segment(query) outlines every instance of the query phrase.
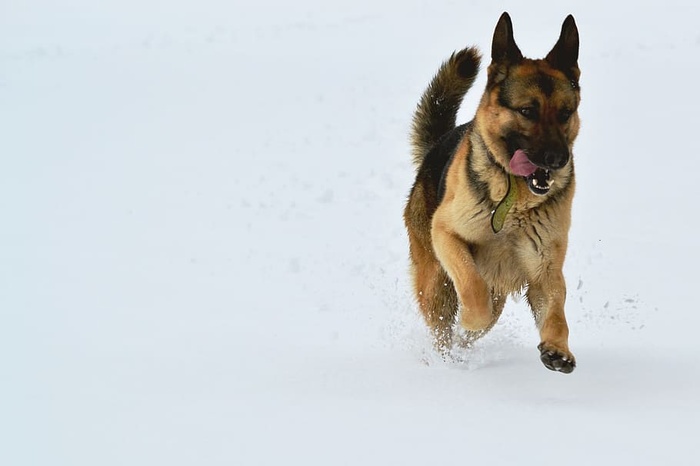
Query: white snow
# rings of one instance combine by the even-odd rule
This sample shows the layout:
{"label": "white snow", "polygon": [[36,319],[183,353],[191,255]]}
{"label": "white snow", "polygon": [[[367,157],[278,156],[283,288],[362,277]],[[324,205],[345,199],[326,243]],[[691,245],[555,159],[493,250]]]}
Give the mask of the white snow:
{"label": "white snow", "polygon": [[[696,437],[700,427],[697,205],[697,77],[700,70],[699,6],[686,1],[590,2],[321,1],[26,1],[5,2],[0,8],[0,463],[4,465],[165,465],[608,464],[691,464],[697,461]],[[542,57],[555,42],[565,15],[574,13],[581,33],[582,130],[575,149],[578,184],[566,273],[569,287],[567,310],[578,368],[569,376],[547,371],[539,361],[537,332],[524,302],[510,301],[498,326],[459,362],[443,363],[433,352],[411,295],[401,211],[413,178],[407,135],[415,103],[440,63],[454,50],[475,43],[488,55],[493,26],[504,9],[512,14],[517,42],[527,56]],[[483,73],[460,113],[461,122],[470,119],[485,82]]]}

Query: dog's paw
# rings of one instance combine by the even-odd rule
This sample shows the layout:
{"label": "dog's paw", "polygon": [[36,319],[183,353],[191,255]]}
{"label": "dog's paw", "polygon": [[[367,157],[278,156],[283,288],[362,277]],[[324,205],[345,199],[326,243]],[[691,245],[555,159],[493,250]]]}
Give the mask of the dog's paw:
{"label": "dog's paw", "polygon": [[576,366],[576,362],[574,356],[569,352],[564,352],[542,342],[537,346],[540,351],[540,357],[543,364],[549,369],[553,371],[565,373],[567,374],[573,372]]}
{"label": "dog's paw", "polygon": [[460,323],[462,328],[468,332],[477,333],[484,333],[493,323],[493,315],[489,308],[484,309],[468,309],[470,310],[462,309],[460,316]]}
{"label": "dog's paw", "polygon": [[459,321],[462,328],[467,331],[472,332],[482,332],[487,330],[494,324],[494,314],[492,308],[492,302],[487,291],[480,293],[476,293],[476,296],[466,294],[461,296],[459,310]]}

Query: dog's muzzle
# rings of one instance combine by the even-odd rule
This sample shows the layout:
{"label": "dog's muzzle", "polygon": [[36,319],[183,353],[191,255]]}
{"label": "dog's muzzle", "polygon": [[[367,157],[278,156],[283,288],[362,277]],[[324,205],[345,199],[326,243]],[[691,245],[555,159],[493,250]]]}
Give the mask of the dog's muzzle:
{"label": "dog's muzzle", "polygon": [[534,173],[526,177],[527,182],[528,186],[531,192],[537,195],[543,195],[547,194],[551,187],[551,183],[550,170],[541,168],[537,168]]}
{"label": "dog's muzzle", "polygon": [[[533,194],[539,195],[543,195],[547,194],[551,187],[551,183],[550,168],[544,168],[532,162],[524,150],[518,148],[514,153],[510,161],[509,167],[511,172],[515,175],[521,176],[527,180],[528,187]],[[549,158],[552,163],[552,169],[559,168],[558,165],[566,162],[565,158],[556,157],[556,161],[553,156]]]}

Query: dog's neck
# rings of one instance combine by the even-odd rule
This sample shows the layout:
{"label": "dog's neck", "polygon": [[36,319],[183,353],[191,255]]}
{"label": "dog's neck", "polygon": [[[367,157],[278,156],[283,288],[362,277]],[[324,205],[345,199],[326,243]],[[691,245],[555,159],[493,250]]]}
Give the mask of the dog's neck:
{"label": "dog's neck", "polygon": [[478,130],[472,132],[470,140],[472,149],[469,157],[474,158],[470,162],[475,169],[475,172],[481,176],[488,186],[490,200],[494,206],[504,198],[509,188],[509,174],[505,168],[500,165],[481,135]]}

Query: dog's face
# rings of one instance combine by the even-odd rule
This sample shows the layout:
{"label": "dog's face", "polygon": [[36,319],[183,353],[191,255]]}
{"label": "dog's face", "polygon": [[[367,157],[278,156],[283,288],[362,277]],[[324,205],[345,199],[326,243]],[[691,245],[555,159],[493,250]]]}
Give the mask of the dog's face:
{"label": "dog's face", "polygon": [[492,48],[492,62],[489,67],[487,88],[479,110],[480,126],[485,140],[497,163],[511,173],[525,177],[532,192],[539,195],[547,194],[558,177],[568,176],[572,169],[571,150],[579,128],[578,106],[580,101],[578,57],[578,33],[573,17],[569,16],[564,22],[559,40],[546,58],[538,60],[524,58],[514,40],[510,18],[505,12],[496,27]]}

